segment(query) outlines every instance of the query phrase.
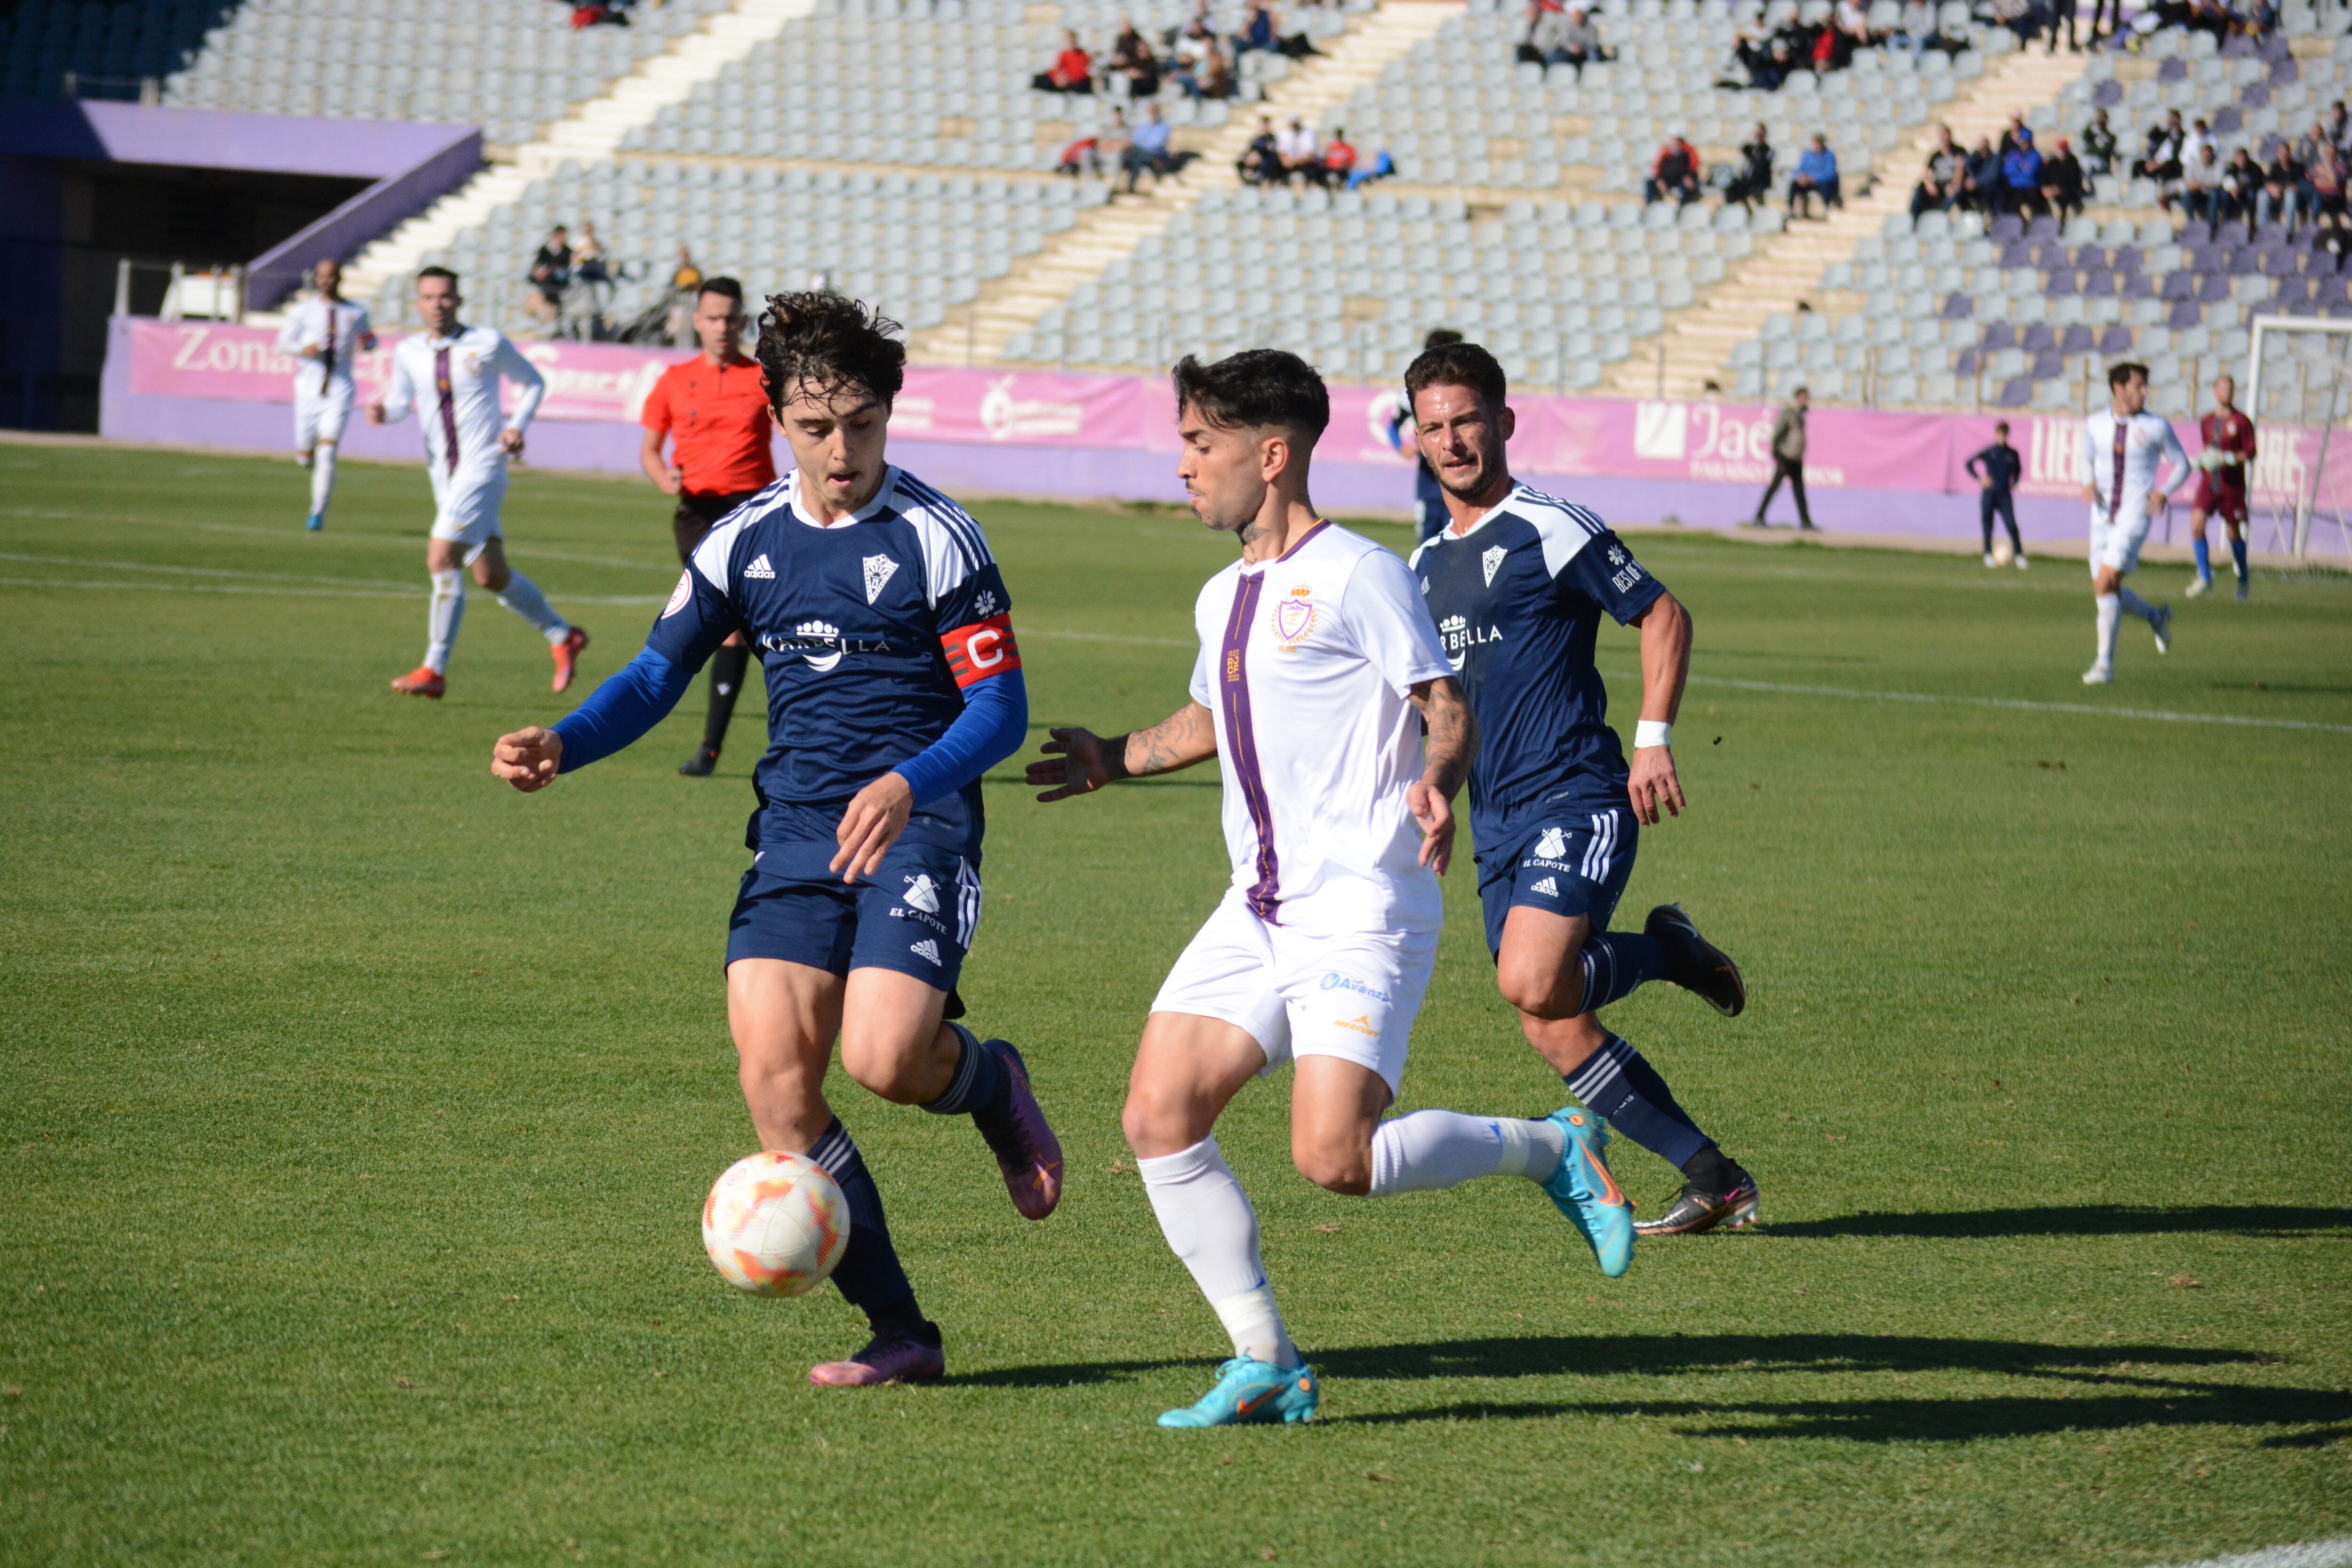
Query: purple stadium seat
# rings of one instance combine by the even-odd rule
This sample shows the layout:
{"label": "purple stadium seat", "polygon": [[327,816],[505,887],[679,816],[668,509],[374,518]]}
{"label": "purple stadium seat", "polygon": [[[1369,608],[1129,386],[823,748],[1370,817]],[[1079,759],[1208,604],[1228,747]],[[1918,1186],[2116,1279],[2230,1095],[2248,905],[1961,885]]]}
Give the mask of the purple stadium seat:
{"label": "purple stadium seat", "polygon": [[2260,271],[2272,277],[2284,277],[2295,275],[2298,269],[2299,254],[2282,246],[2254,251]]}
{"label": "purple stadium seat", "polygon": [[2144,259],[2138,247],[2135,246],[2118,246],[2114,251],[2109,262],[2116,271],[2129,273],[2140,271]]}
{"label": "purple stadium seat", "polygon": [[2133,335],[2131,328],[2119,324],[2111,324],[2103,330],[2098,345],[2100,353],[2111,355],[2128,353],[2133,345]]}
{"label": "purple stadium seat", "polygon": [[[2273,58],[2268,77],[2269,83],[2275,86],[2282,86],[2297,80],[2298,70],[2294,60],[2290,57]],[[2280,37],[2277,42],[2284,46],[2286,40]]]}
{"label": "purple stadium seat", "polygon": [[2024,237],[2030,241],[2040,242],[2049,242],[2057,240],[2060,233],[2059,226],[2054,216],[2044,215],[2033,218],[2026,228]]}
{"label": "purple stadium seat", "polygon": [[2221,223],[2214,232],[2214,243],[2226,247],[2243,247],[2250,243],[2247,226],[2243,222],[2234,219]]}
{"label": "purple stadium seat", "polygon": [[2088,298],[2104,298],[2112,297],[2115,291],[2113,274],[2105,270],[2100,270],[2085,274],[2083,281],[2082,293]]}
{"label": "purple stadium seat", "polygon": [[2223,58],[2251,58],[2255,52],[2252,39],[2242,35],[2234,35],[2224,43],[2219,52]]}
{"label": "purple stadium seat", "polygon": [[2322,308],[2331,307],[2344,302],[2347,297],[2347,280],[2342,275],[2322,275],[2312,282],[2312,303]]}
{"label": "purple stadium seat", "polygon": [[2079,291],[2076,275],[2069,269],[2049,272],[2045,277],[2043,292],[2047,297],[2057,298],[2074,295]]}
{"label": "purple stadium seat", "polygon": [[2240,110],[2235,105],[2227,105],[2217,110],[2213,116],[2210,129],[2218,135],[2233,135],[2242,129],[2242,120]]}
{"label": "purple stadium seat", "polygon": [[2158,297],[2168,300],[2186,300],[2195,298],[2197,280],[2195,274],[2184,271],[2168,274],[2162,279]]}
{"label": "purple stadium seat", "polygon": [[2017,345],[2032,353],[2051,350],[2056,346],[2054,335],[2050,324],[2038,322],[2027,325]]}
{"label": "purple stadium seat", "polygon": [[2015,346],[2016,342],[2013,325],[2006,321],[1989,323],[1984,329],[1980,342],[1981,348],[1989,353]]}
{"label": "purple stadium seat", "polygon": [[1979,350],[1972,348],[1961,350],[1955,359],[1955,375],[1973,375],[1977,370],[1979,356]]}
{"label": "purple stadium seat", "polygon": [[2289,310],[2299,309],[2308,303],[2315,279],[2298,275],[2279,279],[2273,299],[2274,304]]}
{"label": "purple stadium seat", "polygon": [[2044,351],[2034,355],[2030,374],[2035,379],[2050,379],[2062,375],[2064,370],[2063,355],[2053,349]]}
{"label": "purple stadium seat", "polygon": [[2201,240],[2186,246],[2188,268],[2193,272],[2205,273],[2221,271],[2226,267],[2226,254],[2217,246]]}
{"label": "purple stadium seat", "polygon": [[2027,246],[2033,258],[2032,265],[2046,269],[2077,269],[2077,265],[2069,247],[2058,241],[2046,239]]}
{"label": "purple stadium seat", "polygon": [[2094,107],[2114,108],[2121,104],[2124,97],[2124,87],[2121,81],[2111,79],[2095,83],[2093,95]]}
{"label": "purple stadium seat", "polygon": [[1989,237],[1998,243],[2023,238],[2025,226],[2016,214],[2000,214],[1993,217],[1989,228]]}
{"label": "purple stadium seat", "polygon": [[2226,252],[2224,270],[2233,277],[2253,275],[2261,270],[2261,252],[2249,246],[2241,245],[2229,248]]}
{"label": "purple stadium seat", "polygon": [[2240,101],[2248,108],[2263,108],[2269,105],[2271,94],[2269,85],[2259,81],[2246,85],[2240,91]]}
{"label": "purple stadium seat", "polygon": [[2064,327],[2063,335],[2055,345],[2062,353],[2072,354],[2093,352],[2095,340],[2090,327],[2080,322]]}
{"label": "purple stadium seat", "polygon": [[1940,312],[1941,320],[1966,320],[1973,317],[1973,300],[1971,296],[1963,292],[1955,292],[1946,298]]}
{"label": "purple stadium seat", "polygon": [[2126,299],[2136,300],[2155,298],[2156,281],[2149,275],[2135,271],[2127,273],[2117,273],[2120,286],[2119,292]]}
{"label": "purple stadium seat", "polygon": [[1994,401],[1999,406],[2011,408],[2026,406],[2031,402],[2032,388],[2032,377],[2021,376],[2010,380],[2002,384]]}
{"label": "purple stadium seat", "polygon": [[2021,239],[2011,239],[2003,243],[2000,264],[2003,267],[2024,268],[2039,265],[2034,259],[2033,247]]}
{"label": "purple stadium seat", "polygon": [[2284,226],[2276,222],[2262,225],[2253,237],[2253,242],[2257,247],[2265,250],[2291,248],[2291,240]]}
{"label": "purple stadium seat", "polygon": [[2184,58],[2174,57],[2164,59],[2160,62],[2158,80],[2166,82],[2185,79],[2188,74],[2188,62]]}
{"label": "purple stadium seat", "polygon": [[2176,329],[2198,325],[2201,320],[2201,306],[2190,300],[2182,300],[2174,302],[2168,317],[2166,325]]}
{"label": "purple stadium seat", "polygon": [[2274,33],[2263,37],[2254,51],[2268,61],[2292,63],[2292,50],[2288,38],[2282,34]]}
{"label": "purple stadium seat", "polygon": [[2231,279],[2227,275],[2220,273],[2205,274],[2199,281],[2198,298],[2204,302],[2218,302],[2228,300],[2231,295]]}
{"label": "purple stadium seat", "polygon": [[2087,270],[2109,268],[2113,265],[2105,248],[2096,245],[2085,245],[2074,251],[2073,264],[2079,270]]}

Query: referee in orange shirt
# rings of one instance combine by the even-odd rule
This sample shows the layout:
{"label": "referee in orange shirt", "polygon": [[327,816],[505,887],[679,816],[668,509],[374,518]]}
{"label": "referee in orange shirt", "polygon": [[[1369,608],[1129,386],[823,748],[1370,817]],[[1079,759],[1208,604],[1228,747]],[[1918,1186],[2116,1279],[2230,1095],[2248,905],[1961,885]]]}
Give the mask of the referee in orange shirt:
{"label": "referee in orange shirt", "polygon": [[[740,282],[717,276],[700,283],[692,321],[702,353],[664,373],[649,394],[643,407],[642,468],[656,487],[677,500],[672,522],[682,564],[711,528],[777,478],[770,444],[772,428],[762,371],[740,347],[746,322]],[[709,707],[702,743],[678,772],[691,777],[711,775],[749,668],[750,651],[738,633],[711,658]],[[666,437],[672,455],[662,455]]]}

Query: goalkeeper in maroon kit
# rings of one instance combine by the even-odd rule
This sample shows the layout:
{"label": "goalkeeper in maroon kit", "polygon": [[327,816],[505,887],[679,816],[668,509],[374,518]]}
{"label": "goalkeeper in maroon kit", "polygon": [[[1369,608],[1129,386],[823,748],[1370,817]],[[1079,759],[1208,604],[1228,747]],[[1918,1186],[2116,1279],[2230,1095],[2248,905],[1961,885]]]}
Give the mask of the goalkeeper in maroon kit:
{"label": "goalkeeper in maroon kit", "polygon": [[2200,421],[2201,449],[2195,461],[2200,472],[2192,500],[2191,522],[2196,575],[2187,592],[2192,598],[2211,590],[2213,584],[2207,531],[2208,518],[2217,514],[2221,518],[2230,545],[2236,579],[2236,598],[2243,603],[2249,595],[2248,545],[2248,468],[2257,455],[2256,434],[2251,417],[2234,407],[2234,379],[2224,374],[2212,384],[2216,408]]}

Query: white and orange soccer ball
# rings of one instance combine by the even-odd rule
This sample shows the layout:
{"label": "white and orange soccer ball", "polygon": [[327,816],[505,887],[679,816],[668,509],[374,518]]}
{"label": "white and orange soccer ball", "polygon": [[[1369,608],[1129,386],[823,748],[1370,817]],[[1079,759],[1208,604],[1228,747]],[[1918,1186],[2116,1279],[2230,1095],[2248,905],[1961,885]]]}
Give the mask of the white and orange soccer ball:
{"label": "white and orange soccer ball", "polygon": [[796,1296],[814,1289],[829,1277],[847,1247],[850,1223],[845,1196],[831,1174],[805,1155],[765,1151],[740,1159],[719,1177],[706,1199],[702,1220],[703,1243],[714,1265],[728,1282],[755,1295]]}

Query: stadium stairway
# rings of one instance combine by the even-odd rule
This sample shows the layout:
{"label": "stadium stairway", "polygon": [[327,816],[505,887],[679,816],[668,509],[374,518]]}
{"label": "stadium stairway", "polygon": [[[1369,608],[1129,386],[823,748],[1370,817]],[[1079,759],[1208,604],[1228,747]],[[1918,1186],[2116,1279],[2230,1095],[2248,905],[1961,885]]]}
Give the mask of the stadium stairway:
{"label": "stadium stairway", "polygon": [[[1605,394],[1632,397],[1696,398],[1733,385],[1728,359],[1735,346],[1756,336],[1767,316],[1816,304],[1828,268],[1851,261],[1864,238],[1880,234],[1887,215],[1907,211],[1912,191],[1939,125],[1948,124],[1963,146],[1985,135],[1999,138],[2012,113],[2024,113],[2054,101],[2084,69],[2088,56],[2020,49],[2000,56],[1937,115],[1921,124],[1869,166],[1875,183],[1867,195],[1849,194],[1844,207],[1823,221],[1800,222],[1759,244],[1753,255],[1697,292],[1689,305],[1666,316],[1661,332],[1634,343],[1632,355],[1612,366],[1601,388]],[[1843,175],[1850,189],[1859,183],[1850,171]]]}
{"label": "stadium stairway", "polygon": [[1227,124],[1203,137],[1177,139],[1177,149],[1196,153],[1181,173],[1092,210],[1007,276],[984,287],[970,309],[910,339],[909,358],[919,364],[992,363],[1001,358],[1008,340],[1034,327],[1041,318],[1117,260],[1131,256],[1145,238],[1164,232],[1174,215],[1192,205],[1205,191],[1237,186],[1235,167],[1263,113],[1281,124],[1295,116],[1311,124],[1436,31],[1447,17],[1461,15],[1457,0],[1388,0],[1372,12],[1351,19],[1346,34],[1281,79],[1267,84],[1262,102],[1239,106]]}
{"label": "stadium stairway", "polygon": [[386,281],[415,268],[428,252],[447,246],[459,233],[484,221],[496,209],[517,199],[533,181],[569,160],[583,163],[610,159],[628,132],[651,122],[664,107],[684,101],[695,89],[814,9],[814,0],[740,0],[667,50],[648,58],[604,92],[548,128],[543,136],[517,149],[512,162],[496,164],[366,247],[346,270],[345,291],[354,299],[373,299]]}

